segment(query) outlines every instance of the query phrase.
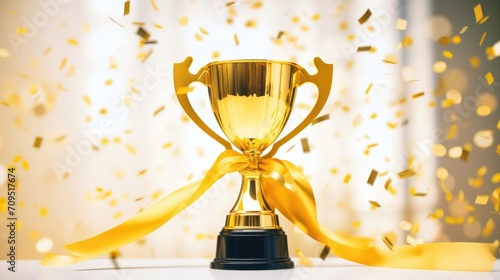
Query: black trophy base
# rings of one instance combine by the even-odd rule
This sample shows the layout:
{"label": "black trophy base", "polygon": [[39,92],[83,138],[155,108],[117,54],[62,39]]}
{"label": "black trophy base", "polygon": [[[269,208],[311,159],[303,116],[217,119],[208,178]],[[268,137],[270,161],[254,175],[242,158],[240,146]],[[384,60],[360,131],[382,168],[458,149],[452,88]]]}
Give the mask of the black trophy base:
{"label": "black trophy base", "polygon": [[289,258],[286,233],[280,229],[233,230],[222,229],[217,239],[216,257],[210,264],[211,269],[236,270],[264,270],[287,269],[294,267],[293,261]]}

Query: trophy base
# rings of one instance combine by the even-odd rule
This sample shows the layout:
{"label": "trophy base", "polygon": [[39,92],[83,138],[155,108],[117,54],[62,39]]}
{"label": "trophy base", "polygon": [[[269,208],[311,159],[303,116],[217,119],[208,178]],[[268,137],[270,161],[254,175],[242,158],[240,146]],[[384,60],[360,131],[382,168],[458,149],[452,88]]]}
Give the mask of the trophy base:
{"label": "trophy base", "polygon": [[222,229],[218,237],[217,242],[216,256],[209,266],[213,269],[234,270],[264,270],[287,269],[294,267],[293,261],[289,258],[288,252],[287,239],[285,232],[280,229]]}

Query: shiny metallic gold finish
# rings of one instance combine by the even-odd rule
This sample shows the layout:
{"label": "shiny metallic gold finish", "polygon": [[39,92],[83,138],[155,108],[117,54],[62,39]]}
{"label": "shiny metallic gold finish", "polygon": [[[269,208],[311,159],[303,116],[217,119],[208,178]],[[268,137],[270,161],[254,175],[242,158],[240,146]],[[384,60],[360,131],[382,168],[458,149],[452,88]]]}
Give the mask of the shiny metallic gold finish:
{"label": "shiny metallic gold finish", "polygon": [[[232,149],[230,142],[247,156],[250,163],[246,169],[240,171],[243,181],[240,193],[236,202],[226,219],[225,229],[280,229],[278,218],[273,209],[266,200],[262,190],[262,171],[257,167],[262,152],[274,143],[270,152],[261,157],[265,158],[272,157],[276,152],[278,148],[300,132],[317,116],[328,98],[333,68],[331,64],[326,64],[318,58],[314,60],[319,72],[315,75],[311,75],[297,64],[290,62],[270,60],[240,60],[222,61],[210,63],[203,67],[195,74],[189,73],[189,67],[193,59],[189,56],[185,61],[174,65],[174,80],[177,96],[182,107],[192,120],[203,130],[227,149]],[[319,92],[317,102],[309,114],[302,122],[287,135],[276,141],[284,127],[290,115],[294,102],[297,89],[300,85],[307,82],[313,82],[318,86]],[[217,134],[203,122],[193,109],[186,94],[188,90],[183,90],[195,81],[204,83],[208,88],[211,105],[215,116],[229,142]]]}

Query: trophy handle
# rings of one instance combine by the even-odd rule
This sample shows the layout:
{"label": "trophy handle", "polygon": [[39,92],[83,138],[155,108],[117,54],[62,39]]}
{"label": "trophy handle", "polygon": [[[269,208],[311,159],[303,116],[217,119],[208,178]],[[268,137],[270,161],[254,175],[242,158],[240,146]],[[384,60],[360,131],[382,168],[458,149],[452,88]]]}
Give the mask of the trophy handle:
{"label": "trophy handle", "polygon": [[227,150],[232,149],[231,144],[226,140],[221,137],[205,124],[198,115],[193,108],[188,98],[187,94],[187,90],[183,90],[181,89],[186,88],[193,82],[200,82],[207,86],[204,75],[206,69],[202,68],[194,75],[189,72],[189,68],[193,60],[189,55],[183,62],[178,63],[174,63],[174,86],[176,91],[176,95],[182,107],[186,113],[193,121],[197,125],[206,133],[225,147]]}
{"label": "trophy handle", "polygon": [[274,143],[270,152],[263,156],[265,158],[269,158],[273,157],[280,147],[294,137],[312,122],[313,119],[316,118],[324,106],[328,98],[332,84],[333,64],[328,64],[322,61],[319,57],[314,57],[314,63],[318,71],[315,75],[311,75],[303,68],[300,70],[303,77],[299,81],[299,86],[305,83],[310,82],[314,83],[318,89],[318,97],[316,103],[311,111],[301,123],[288,134],[278,141]]}

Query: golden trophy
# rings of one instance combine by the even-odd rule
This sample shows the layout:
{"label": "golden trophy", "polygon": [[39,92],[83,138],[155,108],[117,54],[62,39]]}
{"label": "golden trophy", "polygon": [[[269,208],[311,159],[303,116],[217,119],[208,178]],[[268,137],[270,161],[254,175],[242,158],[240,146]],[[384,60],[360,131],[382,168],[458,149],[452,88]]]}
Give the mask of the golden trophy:
{"label": "golden trophy", "polygon": [[[243,181],[237,201],[226,218],[226,222],[217,239],[216,256],[210,268],[238,270],[257,270],[293,268],[293,263],[289,257],[286,235],[281,228],[273,206],[268,203],[262,189],[262,177],[267,175],[258,167],[259,159],[272,157],[281,146],[302,131],[319,113],[327,101],[332,81],[333,65],[324,63],[320,58],[314,58],[317,74],[311,75],[303,68],[292,62],[259,59],[219,61],[210,63],[203,67],[195,74],[190,73],[189,68],[193,58],[187,57],[183,62],[174,64],[174,83],[178,100],[189,117],[204,131],[227,149],[232,149],[231,143],[247,156],[250,163],[246,169],[239,171]],[[275,142],[287,123],[294,103],[297,87],[308,82],[314,82],[319,90],[316,103],[311,111],[298,126],[287,135]],[[191,106],[188,98],[189,86],[193,82],[200,82],[207,86],[211,105],[218,123],[229,141],[221,137],[205,124]],[[275,143],[267,154],[262,154],[274,141]]]}

